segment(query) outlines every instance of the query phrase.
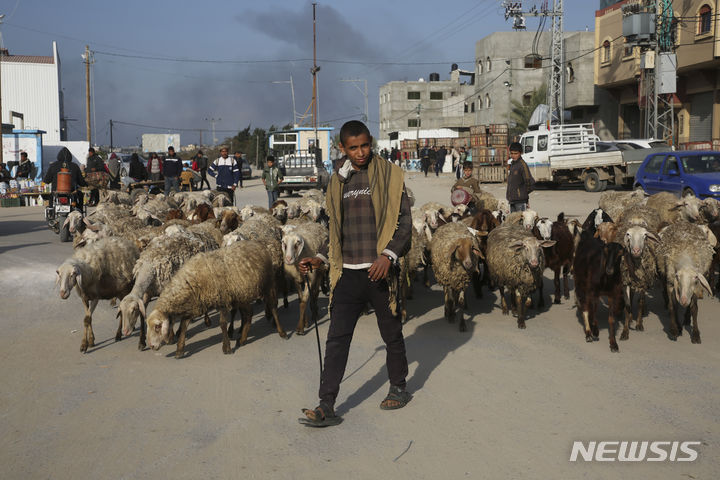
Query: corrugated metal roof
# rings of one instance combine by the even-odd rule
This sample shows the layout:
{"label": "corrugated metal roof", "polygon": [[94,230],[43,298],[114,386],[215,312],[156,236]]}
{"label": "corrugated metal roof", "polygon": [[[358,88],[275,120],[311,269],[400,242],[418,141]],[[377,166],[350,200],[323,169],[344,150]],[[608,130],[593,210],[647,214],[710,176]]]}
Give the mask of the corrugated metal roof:
{"label": "corrugated metal roof", "polygon": [[48,64],[53,64],[54,60],[52,56],[39,56],[17,55],[3,55],[2,62],[25,63]]}

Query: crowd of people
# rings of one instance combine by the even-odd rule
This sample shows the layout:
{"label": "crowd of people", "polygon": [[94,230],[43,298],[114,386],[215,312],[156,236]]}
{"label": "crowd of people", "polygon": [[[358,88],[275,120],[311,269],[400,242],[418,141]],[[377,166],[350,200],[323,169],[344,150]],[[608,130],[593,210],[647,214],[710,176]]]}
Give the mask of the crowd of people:
{"label": "crowd of people", "polygon": [[[427,178],[428,173],[435,173],[436,177],[442,172],[445,164],[448,160],[452,162],[452,170],[458,179],[461,178],[463,165],[466,161],[471,160],[468,153],[464,147],[452,147],[448,150],[444,145],[439,146],[426,146],[416,151],[416,157],[420,162],[420,169]],[[393,147],[389,150],[385,148],[379,152],[380,156],[407,170],[411,169],[411,158],[396,147]]]}

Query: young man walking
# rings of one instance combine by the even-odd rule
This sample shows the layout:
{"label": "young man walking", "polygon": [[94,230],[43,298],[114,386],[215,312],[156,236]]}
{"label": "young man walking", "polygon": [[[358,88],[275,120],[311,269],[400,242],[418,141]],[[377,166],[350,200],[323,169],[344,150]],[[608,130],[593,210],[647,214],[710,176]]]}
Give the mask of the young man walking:
{"label": "young man walking", "polygon": [[380,409],[391,410],[404,407],[413,397],[406,389],[408,366],[400,316],[392,315],[389,305],[389,292],[386,277],[391,266],[409,247],[412,226],[409,200],[404,187],[403,169],[371,152],[372,138],[365,124],[358,121],[349,121],[340,130],[340,145],[345,155],[343,164],[330,180],[326,200],[329,219],[329,239],[316,257],[301,259],[300,270],[304,273],[325,263],[330,267],[331,296],[330,323],[326,344],[324,365],[319,390],[320,404],[314,409],[302,409],[305,416],[300,422],[309,426],[321,427],[339,424],[341,420],[333,411],[346,366],[351,341],[357,321],[369,302],[375,312],[379,329],[386,348],[386,362],[390,385],[389,393],[380,405]]}
{"label": "young man walking", "polygon": [[234,159],[229,157],[227,147],[222,147],[220,153],[221,156],[212,163],[209,167],[209,174],[216,179],[217,190],[226,194],[233,205],[235,204],[235,191],[239,181],[240,175],[238,167]]}
{"label": "young man walking", "polygon": [[509,169],[507,183],[506,197],[510,204],[510,212],[525,211],[529,206],[529,195],[534,189],[535,181],[531,174],[527,165],[522,156],[522,144],[515,142],[509,146],[509,151],[511,162]]}
{"label": "young man walking", "polygon": [[200,149],[197,153],[194,161],[197,169],[200,175],[200,182],[198,188],[200,190],[204,189],[204,185],[207,185],[207,189],[211,189],[209,182],[207,178],[208,166],[208,158],[204,156],[203,152]]}
{"label": "young man walking", "polygon": [[269,155],[266,160],[266,166],[263,171],[261,179],[266,189],[268,197],[268,208],[272,208],[272,206],[279,197],[279,186],[282,182],[284,177],[281,171],[275,164],[275,156]]}

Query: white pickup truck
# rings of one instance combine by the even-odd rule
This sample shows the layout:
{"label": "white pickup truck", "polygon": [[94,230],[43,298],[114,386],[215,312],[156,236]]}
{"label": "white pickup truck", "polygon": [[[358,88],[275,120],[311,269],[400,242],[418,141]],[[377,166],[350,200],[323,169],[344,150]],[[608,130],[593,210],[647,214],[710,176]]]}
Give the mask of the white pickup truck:
{"label": "white pickup truck", "polygon": [[624,151],[610,142],[601,142],[595,133],[593,124],[567,124],[563,125],[542,126],[537,130],[528,131],[521,136],[520,142],[523,147],[523,158],[528,165],[533,176],[537,182],[544,182],[555,186],[561,183],[583,183],[586,190],[590,192],[604,191],[608,183],[619,185],[631,185],[635,172],[647,154],[654,150],[647,149],[630,151]]}

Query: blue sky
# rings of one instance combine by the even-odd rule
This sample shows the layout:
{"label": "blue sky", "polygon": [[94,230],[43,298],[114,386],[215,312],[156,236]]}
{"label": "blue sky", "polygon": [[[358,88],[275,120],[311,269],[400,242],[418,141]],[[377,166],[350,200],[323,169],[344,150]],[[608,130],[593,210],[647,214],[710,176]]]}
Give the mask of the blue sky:
{"label": "blue sky", "polygon": [[[7,14],[2,27],[3,42],[12,54],[51,55],[51,41],[57,41],[60,53],[66,117],[78,120],[69,123],[69,140],[85,139],[85,79],[81,56],[87,43],[95,53],[93,74],[95,143],[109,144],[109,120],[163,128],[159,129],[116,124],[114,134],[115,144],[137,144],[142,133],[158,133],[182,128],[210,130],[209,118],[223,119],[215,125],[219,140],[249,125],[265,128],[290,123],[292,110],[289,84],[271,82],[288,80],[291,74],[295,85],[296,109],[302,114],[310,104],[312,52],[312,5],[306,1],[251,1],[209,0],[190,3],[164,0],[126,1],[84,0],[0,0],[0,13]],[[337,129],[347,119],[360,119],[364,109],[364,96],[351,84],[340,80],[354,78],[368,79],[370,131],[378,132],[378,86],[392,80],[413,80],[437,71],[446,80],[452,62],[471,69],[474,56],[475,41],[491,33],[511,30],[510,22],[505,22],[499,0],[457,0],[450,2],[357,0],[318,1],[317,12],[320,122],[330,121]],[[565,30],[594,30],[595,0],[565,0]],[[182,143],[197,143],[198,133],[182,131]],[[528,30],[537,29],[537,19],[528,19]],[[526,8],[543,3],[538,2],[522,2]],[[203,140],[207,144],[211,136],[206,130]]]}

